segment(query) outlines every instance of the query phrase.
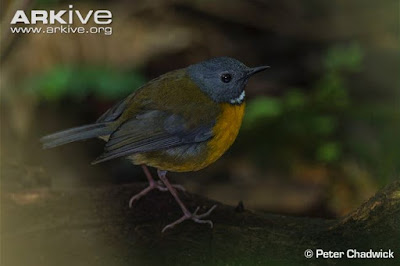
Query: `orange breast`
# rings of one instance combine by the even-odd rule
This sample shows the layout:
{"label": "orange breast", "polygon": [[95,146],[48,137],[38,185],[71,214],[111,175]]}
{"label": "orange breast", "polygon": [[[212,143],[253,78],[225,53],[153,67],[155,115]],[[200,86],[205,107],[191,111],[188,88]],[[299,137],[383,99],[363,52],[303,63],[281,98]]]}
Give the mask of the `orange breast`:
{"label": "orange breast", "polygon": [[[236,105],[225,103],[220,105],[221,111],[217,118],[216,124],[213,129],[213,137],[205,143],[198,144],[200,153],[192,156],[187,155],[183,156],[177,156],[166,151],[159,151],[134,154],[130,156],[134,163],[135,164],[146,164],[161,169],[174,172],[183,172],[196,171],[206,167],[221,157],[232,144],[236,138],[240,128],[246,104]],[[174,148],[171,149],[173,152]]]}
{"label": "orange breast", "polygon": [[228,103],[224,103],[220,105],[222,111],[218,118],[216,123],[213,129],[214,137],[207,143],[208,151],[208,155],[206,160],[205,165],[208,165],[212,163],[222,156],[233,143],[237,136],[241,125],[244,113],[245,107],[245,103],[238,105],[232,105]]}

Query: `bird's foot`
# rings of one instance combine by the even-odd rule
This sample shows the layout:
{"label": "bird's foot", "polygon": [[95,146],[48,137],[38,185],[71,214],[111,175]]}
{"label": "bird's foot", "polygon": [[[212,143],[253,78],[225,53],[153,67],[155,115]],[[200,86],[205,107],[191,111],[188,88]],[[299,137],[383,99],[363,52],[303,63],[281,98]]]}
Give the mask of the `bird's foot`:
{"label": "bird's foot", "polygon": [[[156,182],[156,188],[161,191],[168,191],[168,188],[162,183],[163,182],[159,180],[159,181]],[[184,192],[186,192],[186,190],[182,185],[176,184],[172,184],[172,188],[173,187],[178,190],[180,190]]]}
{"label": "bird's foot", "polygon": [[[154,189],[158,189],[160,191],[169,191],[161,181],[155,182],[156,181],[151,181],[150,183],[149,181],[149,186],[144,189],[140,192],[133,196],[131,198],[129,201],[129,207],[132,208],[134,202],[138,200],[142,197],[144,196]],[[172,186],[177,189],[182,191],[186,191],[184,187],[182,185],[174,184]]]}
{"label": "bird's foot", "polygon": [[162,229],[162,232],[166,232],[165,231],[172,228],[186,220],[190,220],[189,219],[197,223],[204,224],[209,224],[212,229],[213,227],[213,222],[210,220],[201,220],[204,218],[210,215],[213,210],[218,206],[216,205],[214,205],[205,213],[199,215],[199,214],[196,213],[199,211],[200,207],[197,207],[195,211],[192,213],[188,212],[184,212],[184,215],[179,219],[174,222],[169,224]]}

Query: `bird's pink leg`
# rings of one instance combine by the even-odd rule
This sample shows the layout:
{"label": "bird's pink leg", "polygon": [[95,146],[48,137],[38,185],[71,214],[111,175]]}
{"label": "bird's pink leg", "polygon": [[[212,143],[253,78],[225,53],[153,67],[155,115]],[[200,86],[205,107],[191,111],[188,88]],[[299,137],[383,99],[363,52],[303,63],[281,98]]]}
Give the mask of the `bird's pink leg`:
{"label": "bird's pink leg", "polygon": [[205,223],[209,224],[212,229],[213,225],[213,224],[211,220],[202,220],[202,218],[204,218],[208,216],[217,206],[217,205],[212,206],[206,213],[199,215],[197,213],[201,207],[197,207],[195,211],[192,213],[189,211],[183,203],[178,196],[176,191],[172,184],[171,185],[166,177],[166,171],[162,171],[158,170],[158,175],[161,180],[165,185],[177,202],[182,210],[183,214],[181,218],[170,224],[169,224],[163,228],[162,232],[164,232],[168,229],[172,228],[186,220],[190,219],[197,223]]}
{"label": "bird's pink leg", "polygon": [[[133,204],[133,202],[139,199],[154,189],[157,189],[161,191],[168,191],[168,190],[163,184],[161,181],[156,182],[153,178],[149,170],[146,165],[142,165],[143,170],[149,183],[149,186],[144,189],[140,192],[132,197],[131,198],[129,202],[129,207],[131,208]],[[180,185],[171,185],[174,187],[180,190],[185,191],[184,187]]]}

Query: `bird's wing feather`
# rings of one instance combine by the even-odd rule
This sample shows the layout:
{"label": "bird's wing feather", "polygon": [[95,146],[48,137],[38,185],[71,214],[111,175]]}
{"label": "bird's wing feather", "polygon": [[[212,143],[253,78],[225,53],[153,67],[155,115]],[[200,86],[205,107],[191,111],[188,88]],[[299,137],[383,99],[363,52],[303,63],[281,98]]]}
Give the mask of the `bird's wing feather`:
{"label": "bird's wing feather", "polygon": [[112,122],[118,119],[126,109],[127,106],[131,99],[134,97],[135,93],[133,93],[128,96],[113,106],[104,113],[97,119],[96,123]]}
{"label": "bird's wing feather", "polygon": [[185,68],[167,73],[149,82],[112,108],[99,118],[98,122],[105,122],[112,121],[119,126],[111,135],[105,147],[104,153],[92,163],[96,163],[133,154],[166,149],[192,143],[199,143],[212,138],[212,130],[220,110],[219,105],[214,102],[187,77]]}
{"label": "bird's wing feather", "polygon": [[93,163],[97,163],[132,154],[166,149],[186,144],[202,142],[212,137],[212,129],[215,123],[210,123],[206,125],[197,126],[193,128],[188,128],[185,119],[178,115],[158,110],[147,110],[147,111],[137,115],[123,123],[111,136],[105,147],[105,152]]}

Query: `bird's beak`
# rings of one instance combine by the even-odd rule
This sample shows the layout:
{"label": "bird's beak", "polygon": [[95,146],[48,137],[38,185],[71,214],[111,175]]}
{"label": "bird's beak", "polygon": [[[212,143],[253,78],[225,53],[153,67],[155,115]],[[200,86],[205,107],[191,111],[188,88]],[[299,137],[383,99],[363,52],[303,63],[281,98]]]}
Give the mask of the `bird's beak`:
{"label": "bird's beak", "polygon": [[249,77],[257,73],[265,70],[271,67],[269,66],[260,66],[258,67],[250,68],[246,76]]}

